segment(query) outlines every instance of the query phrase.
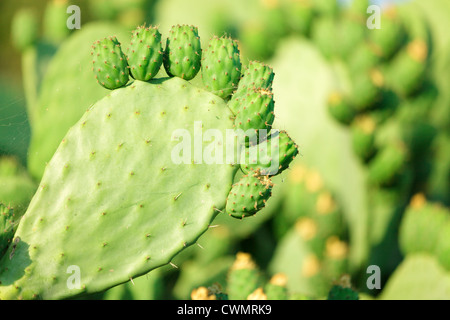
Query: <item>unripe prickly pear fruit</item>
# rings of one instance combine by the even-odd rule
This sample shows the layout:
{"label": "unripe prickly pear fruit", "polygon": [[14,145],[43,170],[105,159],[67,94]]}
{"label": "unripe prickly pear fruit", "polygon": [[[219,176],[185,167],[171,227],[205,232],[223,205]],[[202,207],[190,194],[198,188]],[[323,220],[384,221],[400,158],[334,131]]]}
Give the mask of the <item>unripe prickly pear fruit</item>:
{"label": "unripe prickly pear fruit", "polygon": [[201,65],[203,82],[207,89],[224,99],[227,99],[236,89],[240,79],[242,66],[240,59],[240,54],[237,41],[230,38],[220,37],[215,36],[210,41],[208,47],[203,51],[202,66]]}
{"label": "unripe prickly pear fruit", "polygon": [[126,85],[129,79],[129,74],[127,58],[121,49],[121,46],[116,37],[110,37],[95,42],[92,46],[93,50],[91,54],[93,57],[93,70],[96,76],[96,78],[99,84],[108,89],[112,90]]}
{"label": "unripe prickly pear fruit", "polygon": [[131,75],[135,80],[147,81],[156,76],[163,62],[163,52],[160,33],[156,27],[146,27],[139,27],[132,32],[131,43],[128,52],[128,63]]}
{"label": "unripe prickly pear fruit", "polygon": [[67,0],[50,0],[47,5],[45,11],[43,25],[44,23],[44,37],[48,40],[54,43],[60,43],[70,34],[71,30],[67,26],[67,21],[68,17],[67,10],[69,4]]}
{"label": "unripe prickly pear fruit", "polygon": [[245,67],[237,89],[228,103],[229,107],[234,114],[237,114],[242,107],[242,100],[248,95],[248,91],[253,89],[258,89],[262,91],[271,92],[274,75],[273,69],[269,66],[261,62],[257,61],[250,61],[247,67]]}
{"label": "unripe prickly pear fruit", "polygon": [[340,123],[345,125],[349,125],[355,117],[356,112],[352,106],[342,94],[338,92],[334,92],[329,95],[328,100],[327,107],[328,111],[332,117]]}
{"label": "unripe prickly pear fruit", "polygon": [[235,123],[235,127],[244,131],[243,143],[245,141],[246,144],[254,145],[258,144],[259,130],[266,130],[264,136],[266,137],[272,126],[274,119],[274,102],[272,93],[263,89],[249,89],[246,96],[240,99],[240,107],[236,114]]}
{"label": "unripe prickly pear fruit", "polygon": [[242,77],[239,83],[238,90],[242,89],[259,88],[264,89],[271,90],[274,77],[274,73],[273,68],[261,62],[257,61],[250,61],[248,65],[244,69],[242,73]]}
{"label": "unripe prickly pear fruit", "polygon": [[14,234],[14,223],[13,219],[14,219],[13,209],[8,206],[3,205],[5,204],[0,203],[0,257],[3,255],[10,244],[13,238]]}
{"label": "unripe prickly pear fruit", "polygon": [[36,14],[32,10],[28,9],[20,9],[15,15],[12,22],[11,29],[12,41],[17,50],[23,51],[29,47],[35,44],[38,36],[38,22]]}
{"label": "unripe prickly pear fruit", "polygon": [[437,251],[436,249],[441,243],[440,235],[444,232],[446,224],[450,223],[449,221],[450,217],[448,211],[442,206],[436,203],[428,202],[424,195],[420,193],[413,196],[402,220],[399,231],[399,241],[400,247],[404,255],[422,252],[429,253],[433,253]]}
{"label": "unripe prickly pear fruit", "polygon": [[378,69],[374,68],[366,72],[361,72],[353,75],[352,78],[353,89],[350,101],[354,107],[357,111],[361,111],[369,109],[382,99],[383,95],[384,77],[382,73]]}
{"label": "unripe prickly pear fruit", "polygon": [[245,152],[241,152],[241,158],[240,162],[242,171],[246,174],[250,172],[259,172],[259,174],[272,176],[280,173],[287,168],[297,155],[299,152],[298,147],[285,131],[276,131],[271,133],[265,141],[245,149]]}
{"label": "unripe prickly pear fruit", "polygon": [[227,287],[227,291],[229,300],[245,300],[252,293],[261,286],[262,280],[259,271],[250,254],[241,252],[236,255],[236,259],[229,271],[227,279],[228,286]]}
{"label": "unripe prickly pear fruit", "polygon": [[406,163],[408,157],[408,153],[406,148],[403,143],[390,143],[379,150],[375,156],[369,164],[369,181],[377,185],[389,185],[395,182],[398,177],[401,173]]}
{"label": "unripe prickly pear fruit", "polygon": [[267,297],[267,300],[287,300],[288,298],[288,291],[286,286],[287,284],[287,278],[285,274],[281,273],[276,273],[264,287],[264,291]]}
{"label": "unripe prickly pear fruit", "polygon": [[190,80],[194,78],[200,70],[202,53],[200,40],[197,27],[185,25],[178,25],[171,28],[169,37],[167,38],[165,51],[164,52],[164,66],[166,71],[169,76],[176,76],[186,80]]}
{"label": "unripe prickly pear fruit", "polygon": [[255,214],[265,206],[266,202],[270,197],[272,193],[272,187],[273,185],[270,179],[266,177],[259,177],[256,175],[243,176],[240,181],[233,185],[227,198],[226,205],[226,213],[235,218],[241,219]]}
{"label": "unripe prickly pear fruit", "polygon": [[191,299],[194,300],[216,300],[216,296],[209,291],[206,287],[203,286],[192,290],[191,295]]}
{"label": "unripe prickly pear fruit", "polygon": [[379,53],[386,59],[390,59],[403,43],[406,37],[406,33],[403,25],[394,6],[384,11],[381,17],[381,28],[377,29],[372,29],[368,31],[369,40],[376,48]]}
{"label": "unripe prickly pear fruit", "polygon": [[417,39],[412,41],[400,52],[396,55],[386,71],[386,75],[387,85],[394,90],[393,91],[402,96],[408,96],[415,92],[422,84],[427,69],[428,47],[425,41],[421,39]]}
{"label": "unripe prickly pear fruit", "polygon": [[356,118],[352,126],[351,135],[352,133],[352,143],[353,149],[358,157],[364,162],[369,160],[374,154],[376,150],[375,147],[375,134],[376,124],[373,118],[368,115],[361,115]]}
{"label": "unripe prickly pear fruit", "polygon": [[369,42],[365,41],[360,44],[351,51],[348,59],[351,63],[348,64],[349,70],[351,74],[361,73],[374,68],[381,63],[382,57],[376,46]]}

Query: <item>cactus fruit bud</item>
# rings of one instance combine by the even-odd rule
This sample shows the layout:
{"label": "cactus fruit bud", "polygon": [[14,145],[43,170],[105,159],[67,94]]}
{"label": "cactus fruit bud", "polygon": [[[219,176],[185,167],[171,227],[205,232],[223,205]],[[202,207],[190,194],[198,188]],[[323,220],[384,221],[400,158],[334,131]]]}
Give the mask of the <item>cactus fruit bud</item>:
{"label": "cactus fruit bud", "polygon": [[267,177],[259,177],[256,175],[243,176],[240,181],[233,185],[229,193],[226,204],[226,212],[231,216],[235,218],[241,219],[255,214],[265,206],[266,202],[271,197],[273,184]]}
{"label": "cactus fruit bud", "polygon": [[191,299],[194,300],[216,300],[216,296],[209,291],[208,288],[202,286],[198,288],[193,290],[191,293]]}
{"label": "cactus fruit bud", "polygon": [[14,15],[11,27],[12,40],[13,44],[18,50],[23,51],[36,43],[38,35],[38,20],[35,12],[29,9],[21,9]]}
{"label": "cactus fruit bud", "polygon": [[131,43],[128,52],[128,61],[131,75],[135,80],[147,81],[155,77],[159,70],[163,61],[163,52],[160,33],[156,27],[146,27],[139,27],[132,32]]}
{"label": "cactus fruit bud", "polygon": [[228,288],[227,288],[229,300],[244,300],[260,286],[262,281],[259,271],[250,254],[241,252],[238,252],[235,261],[229,271],[228,276]]}
{"label": "cactus fruit bud", "polygon": [[239,83],[239,89],[261,88],[264,89],[271,90],[274,76],[273,68],[261,62],[257,61],[250,61],[248,65],[244,69],[242,77]]}
{"label": "cactus fruit bud", "polygon": [[443,245],[441,236],[445,230],[445,225],[450,223],[449,212],[446,208],[436,203],[428,202],[423,194],[420,193],[413,196],[408,207],[405,212],[399,231],[399,242],[401,250],[405,255],[422,252],[426,252],[430,253],[435,252],[438,246]]}
{"label": "cactus fruit bud", "polygon": [[427,69],[428,47],[425,41],[421,39],[415,39],[408,44],[405,48],[394,57],[386,72],[387,85],[393,89],[393,91],[402,96],[408,96],[415,92],[422,84],[425,73]]}
{"label": "cactus fruit bud", "polygon": [[202,53],[200,40],[197,27],[185,25],[178,25],[171,28],[169,37],[167,38],[165,51],[164,52],[164,66],[166,71],[169,76],[176,76],[186,80],[190,80],[194,78],[200,70]]}
{"label": "cactus fruit bud", "polygon": [[214,36],[210,41],[208,47],[203,51],[202,66],[202,74],[203,82],[207,89],[224,99],[227,99],[237,88],[241,75],[241,67],[240,54],[237,41],[230,38],[220,37]]}
{"label": "cactus fruit bud", "polygon": [[363,111],[368,109],[381,100],[383,96],[384,77],[382,73],[376,68],[372,68],[366,72],[355,73],[352,77],[353,91],[350,99],[353,106],[357,111]]}
{"label": "cactus fruit bud", "polygon": [[65,0],[52,0],[48,2],[45,10],[44,19],[44,28],[43,32],[46,39],[54,43],[60,43],[70,34],[71,30],[67,26],[67,8],[69,5],[69,1]]}
{"label": "cactus fruit bud", "polygon": [[358,157],[364,161],[368,161],[374,154],[376,150],[375,147],[375,136],[376,124],[373,118],[368,115],[361,115],[356,118],[352,126],[352,143],[353,149]]}
{"label": "cactus fruit bud", "polygon": [[375,156],[369,164],[369,181],[377,185],[390,185],[396,181],[396,179],[402,171],[404,167],[408,157],[408,153],[406,148],[404,144],[400,143],[391,143],[382,148]]}
{"label": "cactus fruit bud", "polygon": [[369,40],[377,49],[378,52],[386,59],[390,59],[403,43],[406,37],[406,33],[403,25],[398,15],[396,8],[393,6],[383,12],[381,18],[381,22],[384,27],[377,29],[373,29],[368,32]]}
{"label": "cactus fruit bud", "polygon": [[243,72],[243,75],[240,81],[237,89],[234,93],[231,99],[228,104],[229,107],[234,114],[237,114],[242,107],[242,103],[241,100],[247,96],[249,90],[259,89],[262,91],[271,92],[274,73],[272,68],[260,62],[256,61],[250,61],[248,65]]}
{"label": "cactus fruit bud", "polygon": [[247,95],[240,100],[240,107],[236,114],[235,125],[238,129],[241,129],[245,132],[244,137],[246,144],[255,145],[257,144],[259,135],[259,130],[266,130],[266,136],[272,126],[274,119],[274,105],[273,94],[267,90],[259,89],[251,89],[247,91]]}
{"label": "cactus fruit bud", "polygon": [[267,300],[287,300],[288,298],[287,281],[287,276],[283,273],[277,273],[270,279],[269,283],[266,284],[264,288],[264,292],[266,293]]}
{"label": "cactus fruit bud", "polygon": [[99,84],[108,89],[112,90],[126,85],[129,79],[129,73],[127,59],[124,53],[122,52],[120,44],[116,37],[110,37],[95,42],[92,46],[93,50],[91,54],[93,58],[93,70],[96,76],[96,78]]}
{"label": "cactus fruit bud", "polygon": [[246,148],[245,152],[241,153],[241,169],[244,173],[255,172],[259,172],[260,175],[268,175],[270,176],[278,174],[285,170],[298,154],[298,147],[285,131],[276,131],[271,133],[267,140],[256,145]]}
{"label": "cactus fruit bud", "polygon": [[264,291],[263,288],[258,288],[250,294],[248,295],[247,300],[267,300],[267,296]]}
{"label": "cactus fruit bud", "polygon": [[340,123],[347,125],[351,123],[354,118],[356,113],[352,106],[342,94],[337,92],[332,92],[328,98],[328,103],[327,105],[330,115]]}

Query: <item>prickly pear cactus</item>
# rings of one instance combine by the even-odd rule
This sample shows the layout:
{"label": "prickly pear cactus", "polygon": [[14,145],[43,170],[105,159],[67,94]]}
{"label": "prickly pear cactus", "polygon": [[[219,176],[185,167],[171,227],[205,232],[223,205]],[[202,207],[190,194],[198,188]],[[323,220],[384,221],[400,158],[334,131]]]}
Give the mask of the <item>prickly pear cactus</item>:
{"label": "prickly pear cactus", "polygon": [[[235,130],[234,115],[215,88],[202,88],[178,77],[161,77],[147,82],[136,80],[126,86],[114,90],[87,109],[83,116],[66,134],[46,168],[39,187],[18,227],[15,237],[19,240],[17,244],[8,248],[7,256],[0,261],[0,299],[59,299],[102,291],[169,263],[175,255],[194,243],[208,228],[219,213],[233,215],[228,208],[230,200],[227,196],[232,188],[239,165],[239,155],[229,156],[229,144],[232,151],[245,149],[233,135],[231,143],[220,138],[229,136],[229,130]],[[243,190],[242,195],[257,203],[251,214],[262,208],[270,195],[265,191],[261,200],[257,199],[259,194]],[[236,74],[236,65],[213,65],[208,66],[208,72],[214,75],[216,67],[223,74]],[[258,174],[250,178],[262,180],[264,187],[271,186],[270,177]],[[67,276],[71,270],[78,270],[72,279]]]}

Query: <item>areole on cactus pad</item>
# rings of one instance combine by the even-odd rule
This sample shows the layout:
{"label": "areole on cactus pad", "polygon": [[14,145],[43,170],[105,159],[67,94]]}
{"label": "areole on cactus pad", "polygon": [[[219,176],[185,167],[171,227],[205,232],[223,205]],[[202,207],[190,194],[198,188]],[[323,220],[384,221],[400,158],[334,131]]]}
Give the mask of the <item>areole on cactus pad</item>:
{"label": "areole on cactus pad", "polygon": [[[149,82],[138,80],[131,70],[135,80],[127,84],[123,81],[121,72],[109,74],[112,91],[88,109],[78,122],[69,130],[46,168],[39,187],[19,225],[13,239],[14,247],[10,246],[0,261],[0,299],[61,299],[102,291],[169,263],[175,255],[194,243],[209,227],[217,214],[228,214],[237,218],[254,214],[263,207],[269,198],[272,186],[269,176],[256,171],[236,182],[236,173],[240,167],[240,156],[229,157],[228,150],[222,150],[231,143],[222,139],[236,130],[235,115],[228,106],[223,93],[230,91],[229,81],[218,81],[214,86],[198,87],[183,79],[183,72],[176,77],[152,78]],[[111,66],[113,61],[123,55],[126,59],[119,59],[120,63],[129,65],[130,61],[138,61],[130,49],[127,58],[118,46],[120,39],[106,38],[99,42],[107,47],[113,45],[109,51],[101,49],[105,65]],[[226,202],[232,186],[239,186],[246,203],[256,204],[244,214],[237,214],[228,207],[242,208],[239,198],[230,206]],[[240,76],[240,69],[233,64],[217,65],[211,62],[208,66],[208,74],[238,75],[230,94],[236,89]],[[248,153],[247,147],[240,145],[237,138],[233,136],[233,149]],[[258,183],[255,190],[246,190],[242,185],[249,179]],[[207,61],[218,61],[213,52],[208,51]],[[287,167],[289,161],[276,169],[271,175],[279,173]],[[212,162],[203,161],[207,155],[216,160]],[[197,41],[198,37],[187,37],[185,41]],[[71,277],[73,270],[78,270],[78,278]],[[233,51],[235,63],[240,55]],[[273,143],[270,156],[275,157]],[[295,143],[291,140],[290,147],[296,149]]]}

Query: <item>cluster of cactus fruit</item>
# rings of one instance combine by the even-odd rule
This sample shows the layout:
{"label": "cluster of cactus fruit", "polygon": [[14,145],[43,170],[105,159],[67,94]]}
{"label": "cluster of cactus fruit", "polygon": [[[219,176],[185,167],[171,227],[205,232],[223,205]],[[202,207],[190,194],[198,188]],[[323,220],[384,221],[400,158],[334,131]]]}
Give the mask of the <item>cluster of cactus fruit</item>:
{"label": "cluster of cactus fruit", "polygon": [[[299,292],[292,292],[288,287],[289,278],[283,273],[277,273],[272,275],[269,280],[253,260],[250,253],[238,252],[232,265],[228,270],[226,282],[224,287],[219,283],[215,283],[208,287],[202,286],[192,290],[191,295],[191,300],[309,300],[313,298]],[[328,293],[320,298],[330,300],[359,300],[358,294],[351,286],[348,276],[344,275],[339,280],[334,282],[330,288]]]}
{"label": "cluster of cactus fruit", "polygon": [[[298,153],[297,146],[285,132],[272,129],[270,123],[273,118],[273,96],[270,91],[273,74],[268,66],[255,61],[241,74],[240,56],[236,41],[229,38],[213,37],[207,49],[202,52],[196,27],[174,25],[163,52],[157,28],[141,27],[134,31],[127,54],[123,53],[118,38],[108,37],[94,43],[92,50],[93,70],[99,83],[106,88],[114,90],[89,108],[81,118],[66,134],[46,168],[39,187],[13,237],[6,240],[11,243],[0,263],[0,295],[1,299],[16,298],[65,298],[102,291],[169,263],[176,254],[192,244],[207,230],[216,216],[224,212],[238,219],[253,215],[264,207],[271,194],[272,187],[271,176],[281,173]],[[181,137],[176,134],[181,128],[193,136],[213,130],[226,136],[225,131],[241,129],[250,132],[234,137],[233,149],[242,150],[242,157],[253,153],[252,148],[256,148],[257,160],[243,167],[239,151],[229,163],[220,151],[224,141],[200,141],[200,147],[213,153],[217,162],[205,163],[195,155],[190,158],[191,145],[180,153],[189,161],[179,164],[173,162],[173,151]],[[77,265],[81,272],[80,286],[72,289],[67,286],[67,267]],[[200,70],[204,86],[196,86],[186,80],[194,78]],[[259,136],[256,145],[252,135],[261,130],[269,131],[270,135]],[[155,77],[162,64],[170,77]],[[261,127],[242,128],[243,119]],[[234,113],[229,106],[237,92],[242,98],[234,101]],[[129,74],[136,80],[129,83]],[[261,95],[252,95],[259,90]],[[119,254],[122,262],[117,263]]]}

